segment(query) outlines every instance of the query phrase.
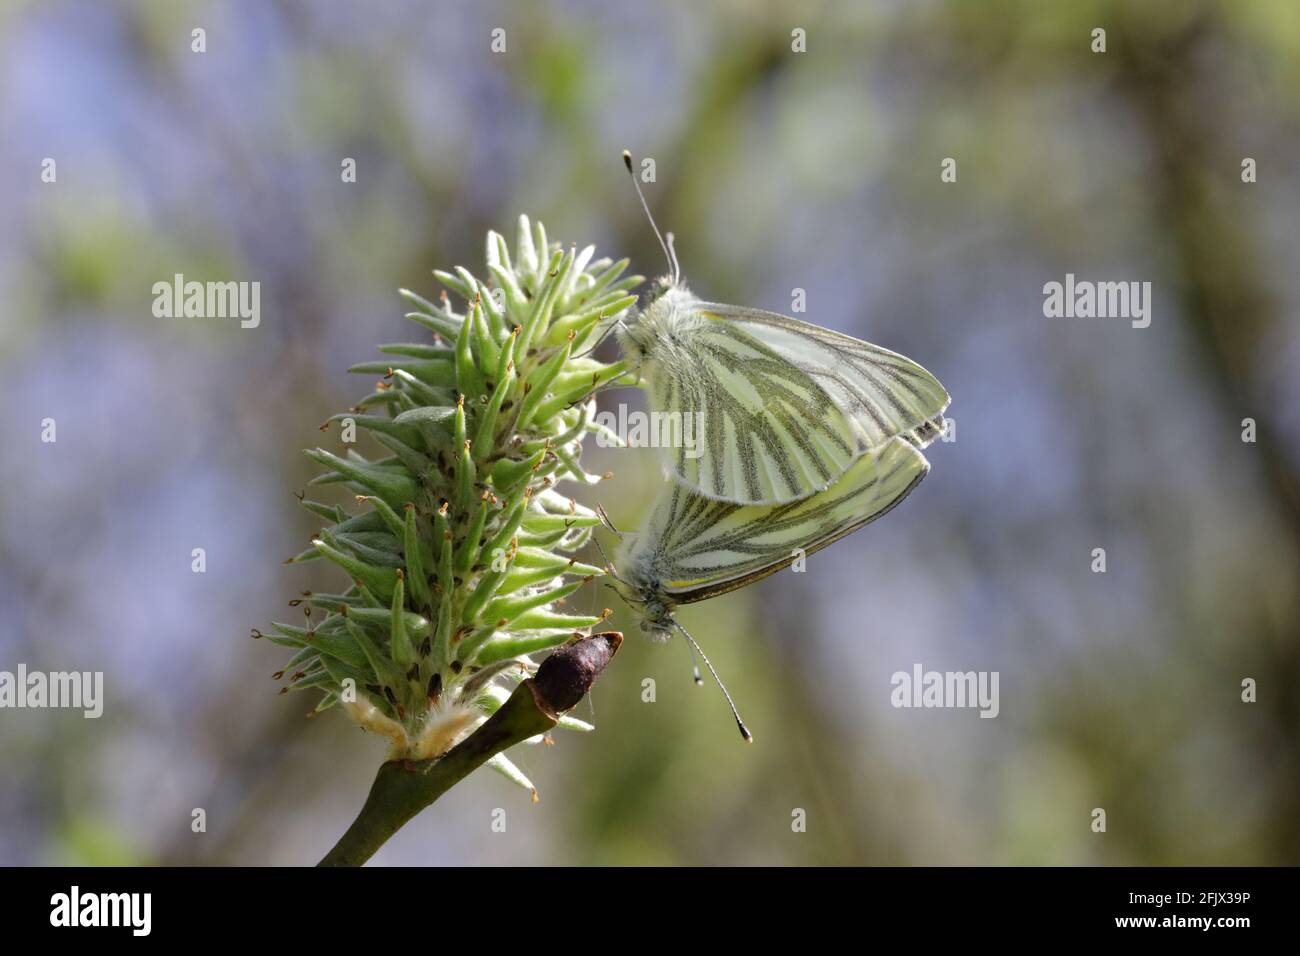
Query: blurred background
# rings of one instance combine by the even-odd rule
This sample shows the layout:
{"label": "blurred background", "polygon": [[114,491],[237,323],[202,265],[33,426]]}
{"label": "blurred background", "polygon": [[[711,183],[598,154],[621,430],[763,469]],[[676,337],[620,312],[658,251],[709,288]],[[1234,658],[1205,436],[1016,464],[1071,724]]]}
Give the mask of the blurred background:
{"label": "blurred background", "polygon": [[[684,647],[648,644],[619,606],[628,641],[579,714],[599,729],[511,755],[540,787],[541,803],[482,770],[413,822],[375,857],[378,864],[1300,864],[1300,482],[1300,275],[1295,256],[1300,193],[1300,8],[1290,0],[639,4],[634,2],[8,2],[0,6],[0,517],[0,669],[104,670],[106,712],[0,710],[0,863],[310,864],[322,856],[358,810],[385,748],[335,711],[306,721],[312,694],[276,695],[284,650],[249,638],[301,590],[341,583],[325,562],[284,567],[320,524],[293,499],[315,471],[299,449],[339,443],[316,426],[369,391],[370,379],[345,373],[383,342],[428,340],[403,314],[398,286],[436,296],[431,268],[482,267],[483,234],[529,213],[565,243],[590,243],[652,277],[663,263],[618,160],[622,147],[657,160],[648,198],[699,295],[789,312],[794,288],[806,289],[808,319],[906,353],[934,371],[952,392],[957,441],[931,446],[932,476],[893,514],[787,573],[681,613],[721,670],[758,740],[743,746],[714,688],[694,688]],[[890,676],[913,667],[1000,672],[1001,714],[892,708]],[[153,282],[186,278],[261,282],[261,324],[153,317]],[[1043,283],[1081,278],[1153,283],[1153,322],[1043,317]],[[599,451],[615,479],[579,495],[634,528],[659,486],[653,451]],[[595,587],[574,606],[617,604]],[[957,159],[957,182],[940,182],[943,158]],[[1242,679],[1258,681],[1258,702],[1242,703]],[[1107,573],[1092,573],[1093,548],[1106,548]],[[506,809],[507,833],[490,830],[492,809]],[[195,547],[207,550],[207,573],[190,571]],[[190,52],[193,28],[206,30],[206,53]],[[57,421],[57,443],[40,441],[44,418]],[[206,810],[207,832],[190,832],[193,809]],[[1258,441],[1242,442],[1243,418],[1257,420]],[[357,182],[340,181],[345,157],[356,159]],[[1096,807],[1107,810],[1107,833],[1091,832]],[[43,159],[56,159],[57,182],[41,181]]]}

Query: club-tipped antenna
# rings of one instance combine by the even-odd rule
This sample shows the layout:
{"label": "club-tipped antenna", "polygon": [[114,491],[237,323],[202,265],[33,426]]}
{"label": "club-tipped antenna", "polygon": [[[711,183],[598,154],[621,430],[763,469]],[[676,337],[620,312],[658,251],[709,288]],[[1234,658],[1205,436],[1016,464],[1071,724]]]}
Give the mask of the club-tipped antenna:
{"label": "club-tipped antenna", "polygon": [[695,652],[691,642],[687,641],[686,645],[690,654],[694,683],[698,686],[702,686],[703,682],[701,674],[696,661]]}
{"label": "club-tipped antenna", "polygon": [[672,237],[670,232],[667,242],[659,229],[652,215],[634,170],[632,155],[629,150],[624,150],[622,154],[625,166],[631,177],[633,184],[646,216],[660,244],[670,268],[674,285],[680,281],[680,268],[674,251],[672,247]]}
{"label": "club-tipped antenna", "polygon": [[752,735],[743,721],[730,694],[706,654],[686,629],[674,619],[670,623],[679,630],[692,647],[694,653],[698,653],[721,690],[730,708],[742,736],[746,742],[752,743],[753,739]]}

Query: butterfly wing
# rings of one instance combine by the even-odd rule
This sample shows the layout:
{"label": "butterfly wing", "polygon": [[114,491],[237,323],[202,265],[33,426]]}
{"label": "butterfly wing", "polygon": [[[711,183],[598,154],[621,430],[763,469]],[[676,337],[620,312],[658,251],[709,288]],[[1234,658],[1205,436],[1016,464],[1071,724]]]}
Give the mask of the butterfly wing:
{"label": "butterfly wing", "polygon": [[772,312],[719,303],[702,303],[699,308],[704,317],[752,336],[807,373],[852,420],[862,448],[874,448],[893,437],[910,435],[921,448],[930,443],[942,431],[943,415],[951,400],[942,384],[922,366],[903,355],[835,331]]}
{"label": "butterfly wing", "polygon": [[895,438],[859,457],[842,476],[828,488],[798,501],[777,505],[743,505],[706,498],[676,483],[663,495],[635,543],[630,558],[640,582],[653,584],[672,604],[696,602],[747,585],[788,566],[796,558],[795,548],[809,555],[881,516],[905,498],[927,473],[930,466],[918,449],[904,438]]}
{"label": "butterfly wing", "polygon": [[689,331],[676,342],[660,343],[649,379],[652,407],[694,430],[694,440],[661,444],[665,469],[704,497],[746,504],[783,502],[800,498],[827,486],[845,471],[860,451],[855,426],[811,375],[774,348],[733,324],[704,318],[695,299],[683,324]]}
{"label": "butterfly wing", "polygon": [[696,446],[665,449],[665,465],[678,479],[707,497],[744,504],[770,504],[796,500],[823,489],[840,477],[864,450],[876,448],[896,436],[908,436],[921,448],[937,437],[950,396],[936,378],[918,364],[892,351],[783,315],[733,305],[694,302],[688,349],[659,364],[650,384],[655,408],[695,416],[682,421],[703,423]]}

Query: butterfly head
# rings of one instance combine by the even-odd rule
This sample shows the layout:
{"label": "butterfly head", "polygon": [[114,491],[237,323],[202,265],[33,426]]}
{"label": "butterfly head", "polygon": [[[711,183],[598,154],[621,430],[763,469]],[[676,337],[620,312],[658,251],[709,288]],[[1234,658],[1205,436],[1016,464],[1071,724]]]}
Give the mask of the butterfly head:
{"label": "butterfly head", "polygon": [[657,635],[661,634],[666,635],[671,632],[671,619],[669,610],[662,601],[654,598],[649,598],[642,603],[642,619],[640,623],[640,628],[644,633]]}
{"label": "butterfly head", "polygon": [[665,274],[654,280],[646,293],[643,308],[647,309],[651,307],[668,293],[680,287],[680,281],[670,274]]}
{"label": "butterfly head", "polygon": [[620,346],[637,368],[663,358],[667,354],[681,354],[685,358],[685,343],[691,327],[697,322],[698,300],[679,279],[666,275],[655,281],[638,311],[628,322],[620,323],[618,335]]}
{"label": "butterfly head", "polygon": [[635,367],[639,368],[652,348],[653,342],[653,333],[642,320],[642,316],[638,314],[629,321],[619,323],[617,329],[617,339],[622,352],[632,360]]}
{"label": "butterfly head", "polygon": [[629,570],[624,572],[628,576],[614,575],[612,585],[626,603],[641,616],[640,627],[642,632],[656,638],[665,638],[671,634],[673,622],[671,614],[672,605],[663,598],[654,582],[637,573],[637,566],[633,563]]}

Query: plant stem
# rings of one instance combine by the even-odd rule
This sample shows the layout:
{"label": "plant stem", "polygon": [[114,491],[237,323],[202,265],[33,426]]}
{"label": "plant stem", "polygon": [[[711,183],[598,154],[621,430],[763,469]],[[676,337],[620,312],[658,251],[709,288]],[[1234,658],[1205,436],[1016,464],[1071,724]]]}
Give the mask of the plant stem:
{"label": "plant stem", "polygon": [[533,690],[532,681],[525,681],[518,686],[507,702],[476,731],[442,757],[421,762],[391,761],[382,765],[361,811],[350,827],[318,865],[324,866],[361,866],[402,826],[458,782],[502,750],[554,727],[557,717],[545,713]]}
{"label": "plant stem", "polygon": [[382,764],[358,817],[318,865],[323,866],[361,866],[401,827],[467,775],[509,747],[554,728],[560,712],[571,708],[587,691],[620,644],[623,635],[607,631],[567,645],[545,660],[535,679],[523,680],[500,708],[472,734],[441,757],[423,761],[392,761]]}

